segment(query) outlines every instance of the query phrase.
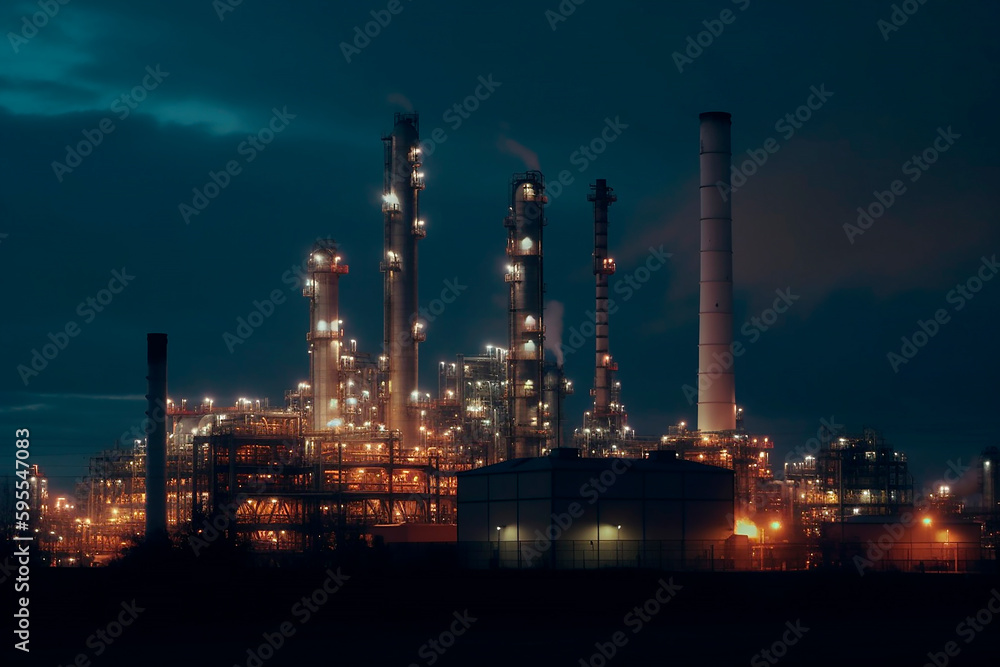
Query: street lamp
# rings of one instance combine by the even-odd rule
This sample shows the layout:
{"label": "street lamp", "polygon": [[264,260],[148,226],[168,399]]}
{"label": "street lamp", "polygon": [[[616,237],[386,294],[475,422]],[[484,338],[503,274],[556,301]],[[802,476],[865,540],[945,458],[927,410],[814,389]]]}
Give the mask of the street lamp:
{"label": "street lamp", "polygon": [[497,568],[500,564],[500,545],[501,529],[507,527],[504,525],[496,525],[497,537]]}
{"label": "street lamp", "polygon": [[621,556],[621,552],[620,533],[622,526],[621,524],[617,524],[617,531],[616,554],[616,564],[620,567]]}

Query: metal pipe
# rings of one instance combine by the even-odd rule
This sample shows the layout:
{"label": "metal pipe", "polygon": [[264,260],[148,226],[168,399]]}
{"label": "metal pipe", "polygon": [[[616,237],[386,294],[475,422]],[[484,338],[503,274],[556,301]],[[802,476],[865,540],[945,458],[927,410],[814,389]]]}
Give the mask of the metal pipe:
{"label": "metal pipe", "polygon": [[148,433],[146,457],[146,539],[165,537],[167,530],[166,500],[167,390],[167,333],[148,333],[147,338],[148,387],[146,396],[147,402],[146,415],[152,426]]}
{"label": "metal pipe", "polygon": [[731,349],[733,341],[732,228],[730,193],[731,135],[731,114],[723,112],[709,112],[700,114],[700,191],[701,213],[700,228],[701,246],[700,305],[699,312],[698,429],[707,432],[733,431],[736,426],[735,384]]}

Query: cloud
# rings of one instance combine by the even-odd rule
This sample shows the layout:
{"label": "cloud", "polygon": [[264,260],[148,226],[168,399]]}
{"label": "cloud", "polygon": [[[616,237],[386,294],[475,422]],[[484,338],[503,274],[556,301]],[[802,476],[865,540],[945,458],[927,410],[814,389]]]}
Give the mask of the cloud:
{"label": "cloud", "polygon": [[36,403],[19,406],[0,407],[0,414],[9,414],[21,412],[33,412],[47,410],[51,408],[49,405],[41,403]]}
{"label": "cloud", "polygon": [[[941,162],[952,158],[952,164],[927,171],[916,184],[903,177],[908,189],[883,216],[851,245],[842,226],[856,222],[857,208],[874,202],[873,190],[885,190],[893,179],[902,177],[898,164],[890,160],[874,166],[857,156],[846,142],[793,139],[733,193],[734,283],[736,291],[749,293],[751,310],[763,307],[776,289],[788,287],[805,293],[800,309],[805,314],[837,290],[868,289],[879,299],[887,299],[906,291],[917,289],[946,292],[952,285],[942,276],[974,269],[982,253],[992,254],[991,194],[963,186],[962,175],[973,167],[961,164],[960,155],[942,155]],[[696,173],[667,192],[640,202],[637,218],[653,220],[638,228],[619,256],[626,260],[641,256],[649,245],[664,243],[672,253],[677,275],[669,287],[668,299],[680,299],[697,293],[700,257],[698,183]]]}
{"label": "cloud", "polygon": [[61,400],[84,400],[107,401],[146,401],[145,396],[140,394],[126,394],[122,395],[106,394],[64,393],[28,393],[28,395],[35,396],[41,398]]}

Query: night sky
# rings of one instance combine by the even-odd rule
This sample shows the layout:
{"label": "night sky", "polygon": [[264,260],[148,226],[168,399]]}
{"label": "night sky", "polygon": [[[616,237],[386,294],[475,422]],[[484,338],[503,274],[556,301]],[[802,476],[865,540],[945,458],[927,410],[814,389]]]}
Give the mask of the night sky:
{"label": "night sky", "polygon": [[[391,130],[394,111],[420,111],[422,138],[444,137],[425,149],[427,238],[420,243],[420,301],[429,306],[450,281],[468,288],[431,323],[420,351],[423,390],[436,393],[436,363],[506,342],[505,217],[511,173],[539,166],[551,184],[564,169],[573,181],[551,195],[546,232],[546,298],[562,304],[564,343],[593,307],[591,182],[605,177],[620,199],[611,209],[610,245],[618,266],[611,292],[662,246],[671,259],[617,307],[610,341],[633,428],[654,436],[697,413],[682,388],[696,383],[698,266],[698,113],[717,109],[732,112],[734,163],[767,156],[733,197],[737,339],[747,347],[736,363],[737,398],[752,430],[776,439],[775,465],[831,418],[852,433],[873,425],[909,457],[919,485],[941,477],[951,461],[969,462],[995,439],[999,280],[986,281],[970,300],[953,291],[978,274],[993,277],[1000,239],[997,223],[997,8],[993,3],[928,1],[895,30],[890,2],[584,2],[562,17],[557,2],[433,2],[169,3],[75,0],[35,30],[23,22],[40,8],[32,2],[6,2],[0,12],[5,44],[0,45],[0,273],[4,290],[0,378],[0,432],[31,428],[34,457],[60,490],[68,491],[90,457],[143,420],[146,332],[170,334],[170,397],[230,404],[240,395],[282,401],[283,391],[308,377],[307,302],[288,280],[317,236],[337,238],[352,272],[341,283],[341,312],[350,337],[372,353],[381,348],[382,134]],[[578,392],[566,402],[572,428],[589,404],[593,339],[565,359]],[[222,337],[276,289],[285,297],[272,316],[231,352]],[[71,322],[80,330],[38,375],[23,380],[18,368]],[[940,309],[938,331],[904,365],[887,358]],[[238,171],[197,216],[181,210],[232,161]],[[861,235],[844,229],[897,181],[895,200]],[[778,289],[799,297],[765,332],[743,324],[772,306]],[[132,277],[99,313],[85,305],[112,281],[114,270]],[[353,43],[373,12],[389,22],[359,50]],[[614,141],[592,159],[579,151],[612,125]],[[911,163],[942,136],[934,164]],[[267,145],[247,140],[269,126],[281,129]],[[78,163],[66,150],[101,139]],[[785,119],[811,101],[804,123]]]}

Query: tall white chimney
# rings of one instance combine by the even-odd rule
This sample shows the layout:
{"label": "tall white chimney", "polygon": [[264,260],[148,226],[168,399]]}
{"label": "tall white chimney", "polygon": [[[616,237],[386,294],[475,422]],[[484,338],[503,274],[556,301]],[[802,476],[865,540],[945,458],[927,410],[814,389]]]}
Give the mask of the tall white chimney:
{"label": "tall white chimney", "polygon": [[735,430],[736,424],[735,380],[731,350],[733,338],[732,232],[730,176],[731,154],[731,114],[723,112],[709,112],[700,114],[700,219],[701,252],[699,326],[698,407],[697,421],[698,429],[705,432]]}

